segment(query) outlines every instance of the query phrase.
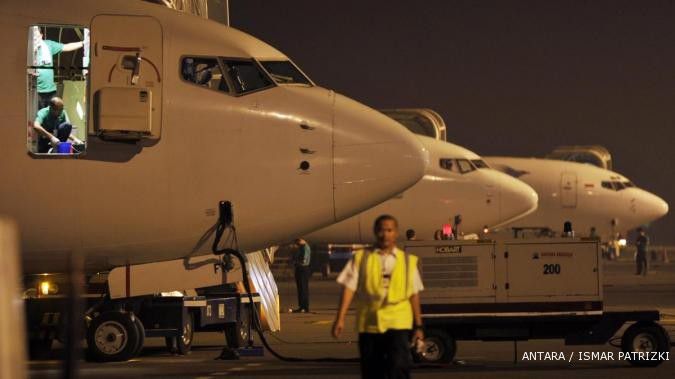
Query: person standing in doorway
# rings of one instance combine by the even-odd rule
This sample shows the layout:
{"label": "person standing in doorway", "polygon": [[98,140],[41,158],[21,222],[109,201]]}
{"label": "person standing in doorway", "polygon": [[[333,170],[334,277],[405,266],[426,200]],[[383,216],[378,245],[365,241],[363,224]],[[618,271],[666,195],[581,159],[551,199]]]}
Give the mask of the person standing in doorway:
{"label": "person standing in doorway", "polygon": [[646,276],[648,269],[648,263],[647,252],[649,244],[649,239],[645,232],[643,228],[638,228],[638,232],[639,234],[636,240],[636,246],[637,250],[636,257],[636,275],[641,275]]}
{"label": "person standing in doorway", "polygon": [[294,270],[298,299],[298,308],[292,311],[294,313],[304,313],[309,312],[309,279],[311,275],[311,269],[310,265],[311,261],[311,249],[305,240],[300,238],[296,240],[296,250],[293,258]]}
{"label": "person standing in doorway", "polygon": [[36,66],[38,101],[38,110],[48,106],[51,99],[56,95],[57,87],[54,78],[53,56],[60,54],[62,52],[70,52],[84,47],[83,41],[64,44],[54,41],[45,39],[41,29],[35,25],[34,32],[37,40],[34,49],[34,60]]}
{"label": "person standing in doorway", "polygon": [[412,362],[411,347],[424,340],[419,292],[424,289],[417,265],[417,257],[400,249],[396,246],[398,235],[398,221],[391,215],[382,215],[375,220],[374,227],[376,241],[375,248],[357,251],[338,277],[337,282],[344,287],[340,301],[339,308],[332,330],[333,337],[338,338],[344,329],[345,315],[355,295],[357,300],[357,315],[356,321],[359,334],[359,345],[361,372],[361,377],[365,379],[409,379]]}

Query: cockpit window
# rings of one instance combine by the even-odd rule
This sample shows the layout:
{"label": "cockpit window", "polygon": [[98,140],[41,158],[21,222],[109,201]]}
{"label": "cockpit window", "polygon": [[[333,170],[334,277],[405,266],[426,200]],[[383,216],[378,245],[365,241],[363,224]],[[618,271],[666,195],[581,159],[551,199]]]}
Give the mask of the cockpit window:
{"label": "cockpit window", "polygon": [[281,84],[296,84],[311,85],[310,81],[291,61],[262,61],[261,64],[276,83]]}
{"label": "cockpit window", "polygon": [[221,68],[216,57],[187,57],[182,59],[181,71],[181,75],[184,80],[202,87],[218,91],[229,93],[230,89],[225,77],[222,74]]}
{"label": "cockpit window", "polygon": [[616,191],[620,191],[625,189],[628,188],[635,187],[635,186],[632,182],[628,181],[623,181],[614,180],[610,181],[602,181],[601,183],[602,187],[608,189]]}
{"label": "cockpit window", "polygon": [[459,159],[458,158],[457,163],[460,173],[464,174],[475,170],[476,168],[472,165],[470,161],[465,159]]}
{"label": "cockpit window", "polygon": [[457,170],[453,170],[453,159],[447,159],[444,158],[440,159],[440,167],[446,170],[451,171],[455,171]]}
{"label": "cockpit window", "polygon": [[[439,163],[441,168],[449,171],[456,172],[463,174],[476,170],[478,166],[474,166],[470,160],[464,159],[460,159],[440,158]],[[488,167],[486,163],[482,161],[484,166],[478,168],[486,168]]]}
{"label": "cockpit window", "polygon": [[273,86],[272,82],[253,60],[230,60],[223,58],[222,62],[234,86],[234,89],[237,94],[243,94]]}
{"label": "cockpit window", "polygon": [[476,160],[471,160],[471,161],[476,168],[479,169],[485,169],[489,168],[489,167],[486,162],[480,159],[474,159]]}

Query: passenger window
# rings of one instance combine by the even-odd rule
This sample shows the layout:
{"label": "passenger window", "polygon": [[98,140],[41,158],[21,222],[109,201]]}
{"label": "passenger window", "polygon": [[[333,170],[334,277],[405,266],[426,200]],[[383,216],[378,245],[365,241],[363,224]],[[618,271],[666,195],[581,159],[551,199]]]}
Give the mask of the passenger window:
{"label": "passenger window", "polygon": [[463,159],[458,159],[457,162],[460,173],[464,174],[475,170],[474,166],[471,164],[469,160]]}
{"label": "passenger window", "polygon": [[234,89],[237,94],[244,94],[269,87],[274,85],[272,82],[253,60],[233,60],[223,59],[223,63],[229,77],[233,83]]}
{"label": "passenger window", "polygon": [[88,113],[87,95],[88,91],[89,47],[89,28],[75,26],[34,25],[29,27],[27,42],[27,93],[27,117],[28,121],[27,148],[30,154],[46,157],[75,156],[86,151]]}
{"label": "passenger window", "polygon": [[454,171],[453,168],[453,160],[451,159],[447,159],[444,158],[440,159],[440,167],[446,170],[450,171]]}
{"label": "passenger window", "polygon": [[199,86],[217,91],[229,93],[230,87],[225,76],[222,73],[221,67],[217,58],[191,57],[186,57],[182,59],[181,68],[181,75],[184,80]]}
{"label": "passenger window", "polygon": [[266,61],[260,63],[276,83],[281,84],[296,84],[311,85],[311,83],[307,77],[294,65],[289,61]]}

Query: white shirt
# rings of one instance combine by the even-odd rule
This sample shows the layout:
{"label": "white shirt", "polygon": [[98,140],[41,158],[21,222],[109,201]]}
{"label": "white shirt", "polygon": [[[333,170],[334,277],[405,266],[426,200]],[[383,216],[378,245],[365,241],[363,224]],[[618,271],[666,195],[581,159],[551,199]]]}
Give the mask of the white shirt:
{"label": "white shirt", "polygon": [[[359,270],[354,267],[353,260],[349,260],[339,275],[336,281],[345,287],[353,291],[357,291],[359,276]],[[386,299],[388,289],[389,281],[388,277],[390,277],[396,263],[396,258],[394,252],[382,253],[381,254],[379,248],[372,251],[378,254],[382,263],[383,276],[386,276],[383,281],[384,287],[384,295]],[[423,290],[424,288],[418,268],[415,267],[412,285],[412,295],[416,294]]]}

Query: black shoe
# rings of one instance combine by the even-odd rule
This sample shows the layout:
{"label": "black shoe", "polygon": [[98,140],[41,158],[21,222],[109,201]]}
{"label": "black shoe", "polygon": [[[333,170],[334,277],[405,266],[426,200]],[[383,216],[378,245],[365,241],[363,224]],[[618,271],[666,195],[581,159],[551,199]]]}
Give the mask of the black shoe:
{"label": "black shoe", "polygon": [[306,313],[307,311],[305,309],[301,308],[297,308],[297,309],[291,311],[291,313]]}

